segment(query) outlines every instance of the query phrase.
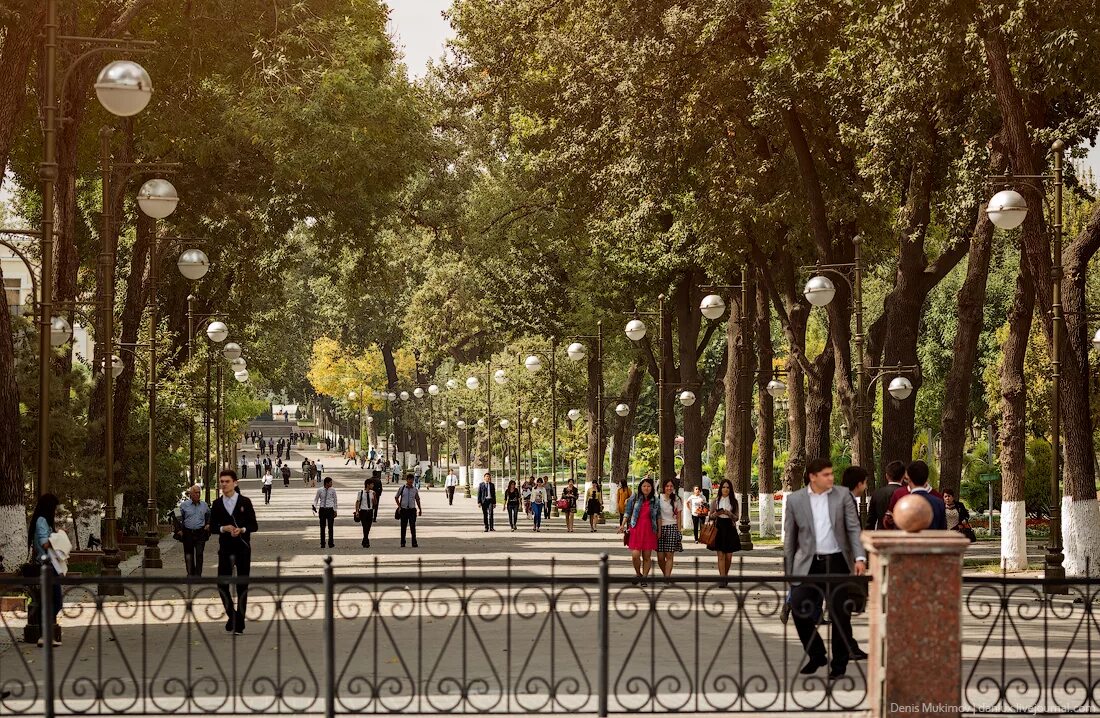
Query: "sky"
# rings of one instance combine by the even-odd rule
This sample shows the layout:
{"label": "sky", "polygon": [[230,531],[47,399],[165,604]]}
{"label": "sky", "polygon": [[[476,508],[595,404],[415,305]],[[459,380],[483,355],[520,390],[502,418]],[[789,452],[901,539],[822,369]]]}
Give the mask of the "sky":
{"label": "sky", "polygon": [[391,12],[389,29],[399,48],[403,51],[410,76],[414,78],[422,77],[426,72],[427,63],[442,56],[445,42],[451,37],[452,31],[448,21],[442,17],[442,13],[451,7],[451,0],[386,0]]}

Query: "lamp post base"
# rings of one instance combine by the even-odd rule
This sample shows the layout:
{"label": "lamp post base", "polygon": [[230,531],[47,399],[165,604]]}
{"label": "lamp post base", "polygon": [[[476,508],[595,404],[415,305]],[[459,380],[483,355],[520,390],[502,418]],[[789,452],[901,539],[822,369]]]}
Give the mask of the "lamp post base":
{"label": "lamp post base", "polygon": [[[120,576],[121,572],[119,568],[120,557],[116,548],[112,550],[105,551],[102,560],[102,564],[101,575],[109,577]],[[102,596],[111,595],[124,595],[124,587],[120,584],[110,583],[112,584],[100,584],[97,588],[98,594]]]}
{"label": "lamp post base", "polygon": [[147,535],[145,541],[145,545],[143,561],[143,569],[158,569],[163,568],[163,564],[160,553],[158,538],[156,535]]}
{"label": "lamp post base", "polygon": [[742,552],[743,551],[751,551],[754,547],[752,542],[750,525],[747,523],[741,523],[739,526],[739,539]]}
{"label": "lamp post base", "polygon": [[1044,570],[1044,581],[1043,592],[1047,595],[1064,595],[1069,593],[1069,588],[1064,582],[1066,575],[1063,563],[1064,555],[1059,547],[1046,547]]}

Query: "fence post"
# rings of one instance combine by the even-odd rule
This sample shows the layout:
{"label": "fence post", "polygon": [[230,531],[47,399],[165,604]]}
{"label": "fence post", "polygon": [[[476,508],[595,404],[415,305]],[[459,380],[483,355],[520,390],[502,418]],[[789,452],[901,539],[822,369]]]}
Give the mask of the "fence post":
{"label": "fence post", "polygon": [[53,577],[50,572],[49,558],[41,566],[39,580],[41,607],[40,623],[44,665],[44,718],[53,718],[55,713],[54,706],[54,662],[53,641],[55,629],[55,622],[53,614]]}
{"label": "fence post", "polygon": [[[869,558],[872,581],[867,611],[870,625],[870,636],[867,680],[871,718],[892,718],[896,715],[915,715],[958,716],[961,712],[962,684],[961,618],[962,604],[962,556],[969,543],[965,537],[954,531],[927,530],[914,533],[899,531],[871,531],[863,533],[862,542]],[[930,681],[913,681],[916,675],[936,677]]]}
{"label": "fence post", "polygon": [[598,715],[602,718],[608,716],[609,675],[609,558],[607,553],[601,553],[600,558],[599,584],[598,643]]}
{"label": "fence post", "polygon": [[323,630],[323,641],[325,674],[324,685],[325,714],[327,718],[333,718],[335,714],[335,688],[336,674],[335,667],[334,596],[332,558],[330,554],[324,558],[323,579],[324,605]]}

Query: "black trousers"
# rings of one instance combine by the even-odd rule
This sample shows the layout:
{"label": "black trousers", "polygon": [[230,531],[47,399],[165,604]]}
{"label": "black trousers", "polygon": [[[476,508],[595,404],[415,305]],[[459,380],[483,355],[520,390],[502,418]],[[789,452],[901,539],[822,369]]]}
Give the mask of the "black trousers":
{"label": "black trousers", "polygon": [[706,520],[706,516],[702,516],[692,515],[692,521],[694,538],[696,542],[698,542],[700,529]]}
{"label": "black trousers", "polygon": [[331,547],[334,543],[334,534],[335,508],[318,508],[319,523],[320,525],[320,537],[321,547],[325,547],[326,543],[325,541],[326,527],[327,525],[329,539],[327,544]]}
{"label": "black trousers", "polygon": [[[825,646],[817,630],[822,617],[822,604],[828,603],[831,622],[832,669],[842,671],[847,667],[854,644],[851,625],[851,606],[849,599],[850,584],[807,580],[791,589],[790,604],[792,617],[808,658],[823,665],[828,658]],[[848,575],[851,570],[841,552],[816,558],[811,563],[809,575],[832,574]]]}
{"label": "black trousers", "polygon": [[453,505],[453,501],[456,487],[454,486],[446,487],[446,492],[448,500],[449,505]]}
{"label": "black trousers", "polygon": [[374,514],[373,510],[369,509],[364,509],[359,512],[359,514],[363,532],[363,542],[365,547],[369,547],[369,534],[373,524]]}
{"label": "black trousers", "polygon": [[[250,575],[250,565],[251,553],[249,548],[240,547],[232,548],[221,547],[219,551],[218,576],[232,576],[235,569],[237,577],[246,577]],[[219,583],[218,589],[228,619],[234,620],[236,629],[243,630],[246,611],[248,587],[246,582],[236,586],[237,604],[235,609],[230,590],[230,583]]]}
{"label": "black trousers", "polygon": [[406,543],[406,534],[407,528],[411,535],[411,539],[414,544],[417,544],[416,533],[416,521],[417,517],[416,508],[410,509],[401,509],[400,527],[401,543],[403,547]]}
{"label": "black trousers", "polygon": [[515,529],[517,528],[519,507],[518,503],[509,503],[507,506],[507,510],[510,528]]}
{"label": "black trousers", "polygon": [[205,546],[209,534],[201,529],[183,529],[183,546],[186,572],[186,576],[201,576],[202,572]]}
{"label": "black trousers", "polygon": [[482,505],[484,526],[486,530],[489,530],[495,528],[494,523],[494,511],[495,505],[487,502]]}
{"label": "black trousers", "polygon": [[270,502],[272,487],[271,485],[264,485],[262,488],[262,492],[265,497],[265,504],[269,504]]}

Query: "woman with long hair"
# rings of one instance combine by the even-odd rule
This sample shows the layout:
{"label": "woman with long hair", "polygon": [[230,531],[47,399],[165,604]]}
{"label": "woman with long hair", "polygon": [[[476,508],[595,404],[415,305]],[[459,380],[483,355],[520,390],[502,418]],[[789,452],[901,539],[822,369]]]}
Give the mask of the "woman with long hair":
{"label": "woman with long hair", "polygon": [[516,480],[510,480],[504,493],[504,501],[507,512],[510,528],[513,532],[517,530],[518,518],[518,514],[521,498],[520,489],[517,487]]}
{"label": "woman with long hair", "polygon": [[[28,532],[28,546],[33,548],[35,558],[41,563],[45,563],[54,578],[59,577],[49,558],[48,551],[51,547],[49,539],[51,534],[56,531],[56,513],[59,503],[57,496],[47,492],[39,497],[30,521]],[[53,646],[61,646],[61,630],[57,620],[62,604],[62,592],[60,584],[56,580],[53,584],[51,613],[53,617],[54,629]],[[43,646],[43,639],[39,637],[38,645]]]}
{"label": "woman with long hair", "polygon": [[663,482],[661,494],[658,501],[659,515],[659,530],[657,554],[658,562],[666,582],[670,582],[672,573],[675,553],[683,551],[680,524],[683,505],[682,501],[676,492],[676,483],[673,479],[669,478]]}
{"label": "woman with long hair", "polygon": [[570,478],[567,483],[561,494],[562,500],[568,502],[563,511],[565,515],[567,527],[567,532],[572,533],[574,529],[575,514],[577,509],[578,495],[578,490],[575,484],[574,479]]}
{"label": "woman with long hair", "polygon": [[631,495],[631,490],[625,477],[619,481],[619,486],[616,492],[616,507],[620,525],[622,524],[624,517],[626,504]]}
{"label": "woman with long hair", "polygon": [[618,531],[627,534],[626,543],[631,552],[633,566],[636,573],[635,582],[645,587],[651,569],[652,553],[658,546],[658,510],[656,502],[656,494],[653,481],[648,476],[639,483],[637,492],[627,502],[624,520]]}
{"label": "woman with long hair", "polygon": [[602,515],[603,511],[602,498],[602,487],[597,480],[588,491],[586,499],[586,506],[585,513],[589,521],[591,532],[596,532],[599,519]]}
{"label": "woman with long hair", "polygon": [[725,479],[720,483],[715,497],[710,506],[709,519],[715,523],[717,531],[715,541],[707,548],[716,552],[720,585],[724,586],[728,585],[728,574],[732,561],[732,554],[740,550],[740,540],[736,528],[736,522],[738,518],[738,505],[731,480]]}

